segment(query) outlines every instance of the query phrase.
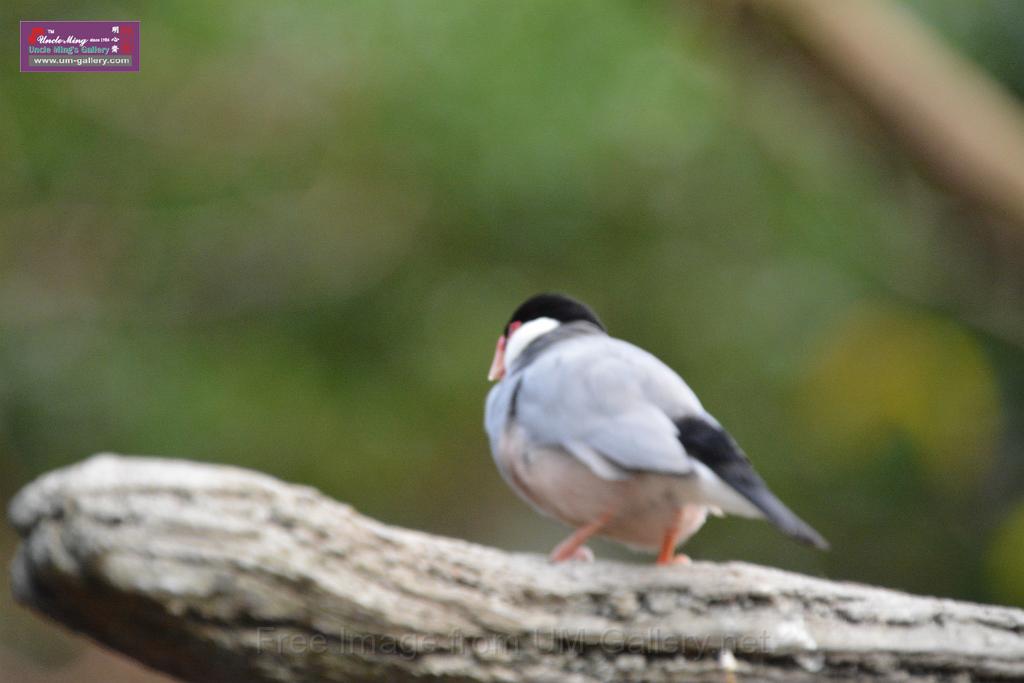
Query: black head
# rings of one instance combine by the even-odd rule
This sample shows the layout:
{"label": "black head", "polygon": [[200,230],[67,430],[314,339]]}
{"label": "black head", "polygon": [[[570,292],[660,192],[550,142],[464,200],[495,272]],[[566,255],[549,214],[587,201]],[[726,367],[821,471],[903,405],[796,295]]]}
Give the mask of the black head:
{"label": "black head", "polygon": [[503,333],[507,335],[512,324],[516,322],[525,323],[538,318],[547,317],[563,323],[579,321],[587,321],[605,331],[604,326],[593,311],[586,305],[565,295],[554,293],[543,293],[531,297],[519,306],[512,315],[505,327]]}

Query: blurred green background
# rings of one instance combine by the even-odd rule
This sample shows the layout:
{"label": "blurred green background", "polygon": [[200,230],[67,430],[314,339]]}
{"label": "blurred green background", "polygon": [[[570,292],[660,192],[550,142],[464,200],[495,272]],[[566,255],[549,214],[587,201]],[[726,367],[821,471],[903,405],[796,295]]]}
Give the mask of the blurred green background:
{"label": "blurred green background", "polygon": [[[481,425],[486,372],[496,337],[514,306],[536,290],[562,290],[591,303],[614,333],[647,348],[679,370],[745,448],[775,491],[833,542],[830,554],[803,549],[762,523],[714,519],[686,548],[696,559],[739,560],[957,598],[1024,606],[1024,333],[1021,257],[982,238],[991,219],[927,181],[894,141],[879,132],[797,53],[768,40],[752,50],[702,6],[661,2],[166,2],[91,2],[87,12],[55,2],[13,2],[0,7],[10,37],[20,19],[142,19],[140,74],[18,74],[11,40],[0,74],[0,500],[42,472],[99,451],[168,455],[243,465],[317,487],[381,520],[513,549],[546,552],[565,532],[514,498],[494,469]],[[143,675],[13,605],[5,583],[0,594],[0,667],[20,680],[142,680]],[[1017,95],[1024,95],[1024,2],[905,2],[905,6]],[[0,532],[0,560],[8,565],[16,540],[5,525]],[[598,554],[636,557],[599,543]]]}

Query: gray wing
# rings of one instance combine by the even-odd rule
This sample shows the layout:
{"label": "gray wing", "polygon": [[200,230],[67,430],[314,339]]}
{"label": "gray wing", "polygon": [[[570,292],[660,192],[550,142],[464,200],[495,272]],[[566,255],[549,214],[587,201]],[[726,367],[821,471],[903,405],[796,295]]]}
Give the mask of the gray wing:
{"label": "gray wing", "polygon": [[497,453],[501,438],[506,428],[510,412],[513,395],[516,391],[519,379],[510,377],[503,380],[494,385],[489,392],[486,400],[484,425],[490,441],[492,453]]}
{"label": "gray wing", "polygon": [[703,409],[694,394],[677,374],[652,355],[628,343],[602,335],[594,335],[565,341],[542,354],[515,376],[520,383],[511,400],[517,422],[536,443],[560,444],[601,476],[614,478],[638,471],[681,474],[692,472],[693,465],[678,437],[678,430],[672,419],[687,415],[703,415]]}

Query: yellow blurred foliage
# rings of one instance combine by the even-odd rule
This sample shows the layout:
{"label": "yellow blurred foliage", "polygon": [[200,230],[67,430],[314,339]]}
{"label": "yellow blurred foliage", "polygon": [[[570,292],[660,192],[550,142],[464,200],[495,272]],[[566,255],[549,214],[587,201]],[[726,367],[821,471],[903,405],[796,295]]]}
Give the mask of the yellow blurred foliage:
{"label": "yellow blurred foliage", "polygon": [[830,441],[824,452],[846,460],[852,452],[859,455],[855,462],[884,454],[886,444],[895,436],[911,440],[914,454],[929,480],[944,492],[955,493],[974,485],[990,464],[1001,421],[1000,404],[993,370],[976,340],[963,329],[948,321],[883,306],[861,305],[855,307],[828,332],[820,352],[811,359],[802,398],[816,430]]}
{"label": "yellow blurred foliage", "polygon": [[994,600],[1002,604],[1010,604],[1024,607],[1024,503],[1020,503],[1006,519],[996,533],[987,556],[988,572]]}

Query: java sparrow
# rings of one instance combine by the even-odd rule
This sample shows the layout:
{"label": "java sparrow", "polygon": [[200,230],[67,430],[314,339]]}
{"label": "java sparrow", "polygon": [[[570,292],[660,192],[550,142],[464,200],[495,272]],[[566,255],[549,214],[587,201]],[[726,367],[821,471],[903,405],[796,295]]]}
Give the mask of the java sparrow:
{"label": "java sparrow", "polygon": [[766,486],[736,442],[706,410],[683,379],[654,355],[609,335],[591,308],[562,294],[539,294],[520,304],[502,330],[487,379],[497,382],[486,397],[485,426],[498,470],[515,492],[542,513],[574,527],[575,531],[551,552],[552,562],[593,558],[584,543],[597,534],[638,549],[659,551],[657,564],[685,563],[689,558],[674,551],[702,526],[709,512],[767,519],[789,536],[822,549],[829,547],[824,538],[785,506]]}

